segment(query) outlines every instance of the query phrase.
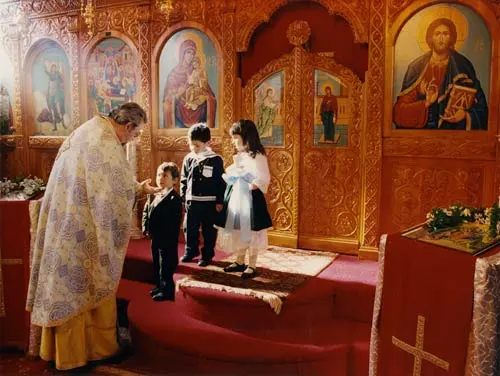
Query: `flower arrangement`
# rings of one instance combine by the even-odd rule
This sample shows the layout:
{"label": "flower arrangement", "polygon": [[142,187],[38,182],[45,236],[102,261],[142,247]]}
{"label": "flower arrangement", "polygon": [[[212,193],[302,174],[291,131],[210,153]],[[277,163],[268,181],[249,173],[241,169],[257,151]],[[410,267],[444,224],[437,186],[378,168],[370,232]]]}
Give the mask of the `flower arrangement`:
{"label": "flower arrangement", "polygon": [[3,181],[0,181],[0,198],[7,200],[25,200],[30,198],[45,190],[46,185],[44,181],[36,176],[32,178],[29,176],[27,177],[17,177],[11,180],[4,177]]}
{"label": "flower arrangement", "polygon": [[459,204],[452,205],[448,208],[434,208],[427,214],[427,218],[425,226],[428,231],[432,233],[447,228],[458,226],[463,223],[473,223],[481,225],[487,225],[489,229],[489,235],[493,238],[497,237],[500,232],[500,209],[498,203],[494,203],[492,207],[488,208],[478,208],[463,206]]}

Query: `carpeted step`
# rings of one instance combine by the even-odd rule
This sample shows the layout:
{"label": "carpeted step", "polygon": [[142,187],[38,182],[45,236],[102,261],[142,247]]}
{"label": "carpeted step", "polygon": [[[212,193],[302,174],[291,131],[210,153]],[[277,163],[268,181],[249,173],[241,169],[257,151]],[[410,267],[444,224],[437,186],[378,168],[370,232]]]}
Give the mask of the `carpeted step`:
{"label": "carpeted step", "polygon": [[[151,284],[154,283],[154,271],[151,252],[151,242],[147,239],[130,240],[129,245],[125,259],[122,275],[122,278]],[[186,263],[179,262],[176,273],[188,275],[201,268],[197,264],[199,257],[192,262]],[[184,255],[185,245],[184,243],[179,243],[178,248],[178,252],[179,260]],[[219,260],[228,256],[226,253],[217,250],[214,260]]]}
{"label": "carpeted step", "polygon": [[[324,326],[314,330],[315,338],[311,337],[300,343],[296,336],[294,341],[289,341],[291,335],[280,331],[263,333],[258,331],[244,333],[198,320],[183,313],[182,306],[171,302],[156,303],[146,297],[133,299],[129,305],[128,314],[131,325],[133,343],[140,355],[155,363],[164,362],[166,372],[173,372],[182,359],[190,364],[188,370],[190,374],[203,373],[209,370],[213,374],[244,374],[248,373],[259,374],[277,374],[330,375],[347,375],[348,363],[351,358],[366,364],[365,373],[359,373],[355,376],[366,375],[368,363],[368,354],[356,354],[356,342],[368,343],[369,339],[369,327],[354,326],[346,321],[333,322],[326,331]],[[235,314],[241,313],[229,305],[228,310]],[[360,338],[356,339],[354,333],[358,333]],[[167,359],[175,360],[172,365]]]}
{"label": "carpeted step", "polygon": [[[303,311],[305,321],[312,320],[322,320],[330,317],[343,318],[367,323],[371,323],[378,266],[377,262],[366,260],[360,260],[352,256],[340,255],[334,262],[317,276],[298,288],[289,298],[282,314],[285,319],[292,308]],[[188,306],[189,314],[198,319],[222,325],[226,322],[241,328],[257,325],[255,321],[260,322],[260,314],[264,315],[270,322],[274,321],[274,314],[265,303],[252,297],[197,288],[183,289],[183,297]],[[150,241],[146,239],[131,240],[126,257],[122,278],[149,283],[153,283],[153,269],[150,248]],[[229,318],[234,321],[227,321],[224,313],[229,300],[233,304],[240,304],[244,306],[247,314],[241,318]],[[177,270],[176,276],[189,275],[200,269],[194,261],[193,263],[180,263]],[[213,261],[218,261],[229,256],[217,250]],[[179,256],[184,254],[184,244],[180,243],[178,248]],[[298,315],[291,314],[292,319]],[[286,319],[279,322],[286,323]]]}

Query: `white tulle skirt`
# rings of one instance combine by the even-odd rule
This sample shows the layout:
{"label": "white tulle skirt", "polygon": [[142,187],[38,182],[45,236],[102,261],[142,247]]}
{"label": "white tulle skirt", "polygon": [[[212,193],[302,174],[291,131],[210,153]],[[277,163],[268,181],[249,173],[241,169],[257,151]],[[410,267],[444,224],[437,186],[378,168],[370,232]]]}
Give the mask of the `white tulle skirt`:
{"label": "white tulle skirt", "polygon": [[225,231],[223,228],[220,228],[218,233],[217,242],[217,246],[226,252],[231,253],[237,252],[239,250],[247,248],[251,248],[259,250],[262,249],[266,249],[268,246],[268,239],[267,228],[259,231],[252,231],[250,243],[246,242],[242,242],[240,238],[240,230]]}

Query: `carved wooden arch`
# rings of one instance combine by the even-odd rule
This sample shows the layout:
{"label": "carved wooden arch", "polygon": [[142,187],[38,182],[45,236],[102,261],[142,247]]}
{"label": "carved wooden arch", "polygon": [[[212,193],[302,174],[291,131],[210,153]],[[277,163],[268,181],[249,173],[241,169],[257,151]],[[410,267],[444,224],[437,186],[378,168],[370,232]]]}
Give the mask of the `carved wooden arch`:
{"label": "carved wooden arch", "polygon": [[[224,89],[223,71],[224,61],[223,51],[221,42],[217,37],[215,33],[206,26],[196,22],[190,21],[183,21],[168,28],[158,39],[151,56],[152,91],[152,107],[151,122],[154,135],[159,135],[156,140],[158,145],[163,149],[176,146],[185,148],[185,138],[187,134],[187,129],[159,129],[158,105],[160,96],[159,83],[159,59],[164,47],[170,38],[178,32],[185,29],[193,28],[207,35],[214,45],[218,58],[217,63],[218,93],[220,98],[217,98],[217,111],[219,115],[219,120],[220,124],[224,118],[222,100],[221,100]],[[224,132],[223,125],[212,130],[212,135],[216,136],[213,141],[216,145],[220,143],[220,138]]]}
{"label": "carved wooden arch", "polygon": [[[31,73],[36,57],[50,44],[55,43],[58,47],[62,49],[68,59],[70,70],[70,88],[73,84],[73,72],[75,68],[71,63],[68,53],[58,41],[50,38],[38,38],[30,47],[26,53],[23,66],[23,70],[25,73],[21,79],[21,82],[23,94],[23,103],[25,107],[24,116],[24,121],[27,125],[26,132],[30,137],[29,142],[30,147],[49,148],[53,148],[57,149],[63,141],[65,137],[63,136],[57,136],[43,137],[43,140],[37,136],[33,136],[34,126],[34,122],[29,120],[34,120],[35,114],[32,101],[29,100],[33,86]],[[74,101],[73,97],[75,93],[73,91],[71,94],[72,117],[75,112],[73,109],[74,105]],[[73,118],[71,124],[74,129],[75,127],[75,121]]]}
{"label": "carved wooden arch", "polygon": [[[330,15],[337,14],[343,17],[349,25],[353,33],[355,43],[367,43],[369,38],[368,33],[368,19],[364,19],[360,16],[361,12],[356,13],[356,9],[352,10],[352,5],[348,2],[342,2],[331,0],[311,0],[320,4],[326,8]],[[237,33],[236,42],[236,51],[242,52],[247,50],[252,36],[254,32],[260,24],[268,22],[272,16],[278,9],[287,4],[290,0],[275,0],[264,2],[258,12],[254,12],[252,18],[246,22],[240,33]],[[369,12],[366,10],[366,14]]]}
{"label": "carved wooden arch", "polygon": [[299,145],[300,129],[296,121],[300,110],[300,95],[296,95],[300,90],[300,71],[297,76],[295,64],[297,54],[301,55],[303,50],[295,47],[294,51],[270,62],[252,77],[242,91],[242,114],[244,118],[255,120],[254,107],[254,92],[257,86],[270,76],[281,71],[284,73],[284,147],[266,147],[266,150],[271,172],[271,183],[267,194],[270,212],[275,230],[296,236],[298,227],[298,190],[293,188],[298,186]]}
{"label": "carved wooden arch", "polygon": [[[489,103],[498,103],[500,94],[495,85],[498,81],[500,68],[500,49],[497,42],[500,38],[500,24],[495,15],[494,8],[484,3],[471,0],[461,0],[454,3],[462,5],[467,7],[482,18],[489,32],[492,44],[490,74],[490,84]],[[447,5],[447,3],[439,0],[419,0],[413,2],[396,17],[386,36],[386,63],[385,65],[387,77],[392,77],[394,66],[394,47],[401,31],[408,20],[416,13],[430,6],[440,4]],[[447,132],[456,140],[461,139],[469,142],[475,140],[481,144],[490,144],[490,151],[487,146],[481,149],[488,154],[495,154],[496,145],[490,143],[492,137],[497,133],[499,116],[498,111],[489,111],[488,118],[488,132],[475,133],[472,138],[470,132],[456,131],[451,130]],[[385,101],[384,114],[384,131],[386,135],[390,135],[403,132],[407,136],[420,137],[429,135],[428,130],[413,130],[411,134],[402,130],[392,130],[391,124],[392,118],[392,108],[393,86],[392,80],[385,80],[385,97],[392,100]],[[449,141],[444,137],[437,141],[445,145]],[[436,141],[433,137],[432,140],[428,139],[428,141],[433,143],[432,148],[436,149]],[[443,147],[442,150],[449,150],[449,148]],[[455,146],[460,149],[463,146]],[[467,149],[471,146],[467,144]]]}
{"label": "carved wooden arch", "polygon": [[[341,238],[343,245],[340,249],[350,253],[357,253],[359,242],[359,234],[362,220],[361,215],[362,172],[362,97],[363,85],[360,79],[352,70],[338,63],[328,54],[308,54],[304,64],[302,98],[302,135],[300,159],[301,163],[300,206],[300,233],[299,244],[312,247],[318,238],[328,238],[335,243],[335,238]],[[320,70],[329,74],[337,79],[348,91],[348,103],[351,113],[351,119],[348,125],[349,131],[347,147],[325,147],[313,144],[313,139],[315,120],[315,70]],[[340,192],[344,193],[332,201],[327,210],[316,210],[311,206],[318,202],[321,207],[326,204],[319,196],[325,194],[325,187],[330,187],[332,198]],[[313,185],[307,187],[308,183],[317,180],[317,166],[322,166],[326,176],[319,193]],[[331,168],[335,173],[327,173]]]}
{"label": "carved wooden arch", "polygon": [[87,120],[88,116],[88,97],[87,93],[88,77],[88,62],[92,53],[93,53],[98,44],[107,39],[120,39],[129,46],[132,50],[133,55],[136,62],[137,70],[137,75],[138,81],[136,82],[137,90],[137,102],[143,106],[145,104],[140,102],[142,98],[141,92],[142,88],[140,84],[141,80],[140,63],[140,55],[137,47],[133,40],[127,35],[118,31],[113,31],[111,32],[99,32],[86,44],[81,54],[81,60],[80,67],[82,86],[81,91],[82,95],[82,99],[80,103],[80,112]]}

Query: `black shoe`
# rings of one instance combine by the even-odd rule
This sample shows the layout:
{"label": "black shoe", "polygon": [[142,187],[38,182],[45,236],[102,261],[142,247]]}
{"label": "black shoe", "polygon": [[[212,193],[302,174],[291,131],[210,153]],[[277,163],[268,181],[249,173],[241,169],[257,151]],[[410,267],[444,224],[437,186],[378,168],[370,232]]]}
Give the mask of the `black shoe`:
{"label": "black shoe", "polygon": [[235,262],[224,268],[224,272],[242,272],[247,268],[245,264],[239,264]]}
{"label": "black shoe", "polygon": [[149,293],[150,293],[151,296],[153,296],[159,293],[162,290],[158,287],[154,287],[156,288],[151,289]]}
{"label": "black shoe", "polygon": [[185,255],[183,257],[182,255],[181,262],[182,262],[186,263],[191,262],[193,261],[194,257],[195,256]]}
{"label": "black shoe", "polygon": [[204,267],[208,266],[211,262],[211,260],[206,260],[202,259],[198,262],[198,266],[203,267]]}
{"label": "black shoe", "polygon": [[[249,279],[254,278],[257,274],[256,270],[250,267],[242,273],[241,278],[245,280],[245,279]],[[252,271],[247,271],[249,269]]]}
{"label": "black shoe", "polygon": [[164,301],[168,300],[171,301],[175,301],[175,294],[171,295],[163,292],[159,292],[159,293],[153,296],[153,300],[156,301]]}

